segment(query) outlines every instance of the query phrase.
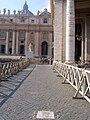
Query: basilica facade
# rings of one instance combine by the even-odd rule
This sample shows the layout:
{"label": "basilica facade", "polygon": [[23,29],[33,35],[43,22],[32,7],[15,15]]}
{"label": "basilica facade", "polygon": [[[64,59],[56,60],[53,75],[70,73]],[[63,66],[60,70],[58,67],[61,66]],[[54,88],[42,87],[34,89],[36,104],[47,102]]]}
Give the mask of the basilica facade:
{"label": "basilica facade", "polygon": [[10,10],[6,11],[6,9],[3,9],[3,13],[0,12],[0,54],[4,54],[21,55],[25,55],[26,51],[28,51],[29,47],[30,44],[31,46],[31,51],[33,51],[34,55],[34,56],[39,57],[44,56],[48,56],[52,57],[52,32],[53,34],[51,15],[46,8],[43,12],[38,11],[36,16],[31,11],[29,11],[28,6],[26,1],[24,5],[23,4],[23,9],[19,11],[16,14],[16,10],[13,11],[13,14],[10,13]]}
{"label": "basilica facade", "polygon": [[75,61],[79,61],[79,60],[87,62],[90,61],[90,0],[50,0],[51,6],[51,11],[53,20],[54,34],[54,59],[55,61],[59,61],[69,63],[74,63]]}

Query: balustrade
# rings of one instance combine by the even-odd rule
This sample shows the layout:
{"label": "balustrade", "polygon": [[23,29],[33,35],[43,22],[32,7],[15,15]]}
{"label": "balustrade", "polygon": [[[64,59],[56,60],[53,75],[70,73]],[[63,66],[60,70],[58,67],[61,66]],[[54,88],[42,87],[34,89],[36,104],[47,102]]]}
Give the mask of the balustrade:
{"label": "balustrade", "polygon": [[53,70],[57,72],[60,77],[61,75],[64,79],[63,83],[67,82],[71,84],[76,90],[76,92],[73,98],[77,98],[78,97],[78,93],[80,93],[84,99],[85,98],[90,104],[90,71],[89,70],[85,70],[85,68],[81,68],[75,67],[71,65],[66,64],[59,62],[54,62],[53,66]]}

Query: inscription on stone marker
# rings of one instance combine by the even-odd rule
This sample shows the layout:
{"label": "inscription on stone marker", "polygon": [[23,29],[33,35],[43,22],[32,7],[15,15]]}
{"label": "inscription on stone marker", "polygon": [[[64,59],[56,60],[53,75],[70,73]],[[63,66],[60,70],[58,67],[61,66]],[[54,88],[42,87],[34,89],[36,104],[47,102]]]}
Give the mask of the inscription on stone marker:
{"label": "inscription on stone marker", "polygon": [[36,117],[38,119],[54,119],[54,112],[50,111],[38,111]]}

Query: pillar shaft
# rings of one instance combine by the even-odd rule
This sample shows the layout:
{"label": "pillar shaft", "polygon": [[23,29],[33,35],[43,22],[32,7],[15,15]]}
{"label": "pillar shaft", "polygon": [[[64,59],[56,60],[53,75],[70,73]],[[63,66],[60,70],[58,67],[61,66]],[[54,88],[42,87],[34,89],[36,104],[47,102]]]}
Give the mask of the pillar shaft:
{"label": "pillar shaft", "polygon": [[61,0],[56,0],[55,3],[55,8],[54,6],[55,10],[54,15],[55,13],[54,22],[54,61],[58,61],[56,60],[61,61],[62,61],[62,48],[63,50],[62,45],[62,33],[63,35],[62,27],[62,13],[63,13],[62,9],[63,5],[63,1]]}
{"label": "pillar shaft", "polygon": [[15,54],[15,31],[13,31],[13,35],[12,46],[12,54]]}
{"label": "pillar shaft", "polygon": [[38,43],[39,39],[38,41],[39,32],[35,32],[35,56],[38,56]]}
{"label": "pillar shaft", "polygon": [[52,32],[49,32],[49,43],[48,54],[51,58],[52,56]]}
{"label": "pillar shaft", "polygon": [[85,20],[85,62],[87,62],[87,42],[88,44],[87,39],[88,41],[87,37],[88,39],[87,32],[87,17]]}
{"label": "pillar shaft", "polygon": [[66,15],[66,62],[71,63],[73,63],[75,59],[75,13],[74,0],[67,0]]}
{"label": "pillar shaft", "polygon": [[28,50],[28,31],[26,31],[25,42],[25,54]]}
{"label": "pillar shaft", "polygon": [[9,35],[8,30],[6,33],[6,49],[5,53],[8,54],[8,50],[9,52],[8,48],[9,50],[9,37],[8,39]]}
{"label": "pillar shaft", "polygon": [[18,48],[19,46],[18,47],[19,41],[18,40],[19,34],[17,30],[16,39],[16,54],[18,54],[19,50],[18,52]]}

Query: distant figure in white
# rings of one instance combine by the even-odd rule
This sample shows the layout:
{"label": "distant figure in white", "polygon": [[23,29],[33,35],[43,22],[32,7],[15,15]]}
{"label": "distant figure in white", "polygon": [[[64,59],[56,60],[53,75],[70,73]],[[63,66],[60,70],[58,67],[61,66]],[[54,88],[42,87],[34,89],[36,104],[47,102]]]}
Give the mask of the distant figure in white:
{"label": "distant figure in white", "polygon": [[28,47],[29,52],[33,51],[31,49],[32,47],[31,42]]}

